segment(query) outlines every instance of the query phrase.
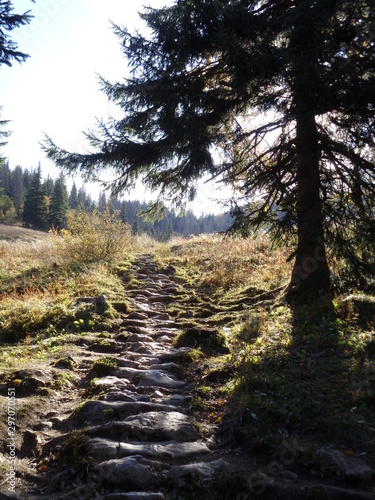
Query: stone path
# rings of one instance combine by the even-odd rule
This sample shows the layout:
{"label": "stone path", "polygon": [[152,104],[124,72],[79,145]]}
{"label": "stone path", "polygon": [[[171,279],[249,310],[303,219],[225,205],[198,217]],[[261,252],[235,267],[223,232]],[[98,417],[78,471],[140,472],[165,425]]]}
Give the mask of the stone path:
{"label": "stone path", "polygon": [[[86,479],[69,491],[65,489],[69,473],[52,481],[43,494],[49,498],[64,499],[82,498],[162,500],[173,497],[171,492],[184,487],[193,476],[207,482],[225,469],[227,464],[221,459],[213,460],[206,442],[202,440],[199,432],[189,416],[190,393],[189,386],[174,374],[176,360],[187,348],[176,349],[171,345],[178,329],[165,310],[178,290],[176,284],[168,276],[158,273],[154,264],[148,257],[141,257],[134,267],[135,278],[144,284],[132,293],[132,312],[125,316],[119,337],[123,343],[123,352],[115,357],[119,366],[106,376],[95,380],[95,384],[105,389],[100,399],[86,401],[79,411],[79,418],[83,419],[85,435],[89,438],[86,444],[86,451],[94,460]],[[62,490],[66,492],[57,494],[55,490]]]}

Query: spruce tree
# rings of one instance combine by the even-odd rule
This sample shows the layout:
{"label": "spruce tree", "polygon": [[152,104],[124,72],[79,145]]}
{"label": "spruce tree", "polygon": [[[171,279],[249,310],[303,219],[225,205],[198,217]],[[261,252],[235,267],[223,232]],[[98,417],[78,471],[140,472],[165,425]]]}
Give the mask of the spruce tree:
{"label": "spruce tree", "polygon": [[19,166],[17,166],[12,173],[11,184],[11,197],[18,215],[20,215],[21,209],[23,204],[24,194],[24,181],[22,168]]}
{"label": "spruce tree", "polygon": [[353,271],[363,273],[375,270],[374,177],[375,122],[374,118],[375,80],[374,34],[375,30],[373,2],[369,0],[176,0],[172,6],[159,9],[147,8],[141,17],[149,28],[147,37],[118,26],[114,28],[132,73],[125,81],[111,83],[103,79],[102,86],[109,99],[117,103],[125,113],[121,119],[102,125],[99,133],[88,133],[88,137],[96,152],[91,154],[70,153],[59,148],[49,139],[45,147],[49,157],[64,169],[94,178],[107,166],[115,170],[114,190],[130,189],[138,178],[142,178],[147,187],[178,204],[195,197],[197,179],[205,174],[232,186],[237,197],[232,200],[233,228],[247,235],[253,227],[266,226],[276,237],[285,234],[296,237],[295,262],[288,294],[306,300],[330,292],[330,276],[326,254],[327,245],[344,258]]}
{"label": "spruce tree", "polygon": [[169,218],[166,230],[164,237],[165,241],[169,241],[172,238],[173,234],[173,228],[171,220]]}
{"label": "spruce tree", "polygon": [[69,207],[74,210],[75,210],[78,208],[79,204],[78,195],[78,191],[75,182],[73,182],[72,187],[70,192],[68,202],[69,200]]}
{"label": "spruce tree", "polygon": [[54,188],[52,193],[50,202],[48,219],[49,225],[54,227],[56,229],[61,229],[65,228],[68,209],[69,207],[67,190],[64,177],[62,175],[56,180],[54,184]]}
{"label": "spruce tree", "polygon": [[40,164],[37,170],[32,175],[29,187],[26,194],[22,216],[23,223],[27,226],[37,229],[45,229],[47,224],[47,204],[46,195],[43,187]]}
{"label": "spruce tree", "polygon": [[120,218],[123,223],[127,223],[128,222],[127,215],[127,204],[124,200],[121,204],[120,214]]}

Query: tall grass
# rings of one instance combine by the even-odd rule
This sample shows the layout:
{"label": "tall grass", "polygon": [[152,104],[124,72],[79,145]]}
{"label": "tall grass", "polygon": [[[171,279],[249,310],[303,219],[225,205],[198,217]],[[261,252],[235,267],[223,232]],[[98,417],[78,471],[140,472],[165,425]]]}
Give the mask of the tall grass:
{"label": "tall grass", "polygon": [[[29,336],[36,339],[47,336],[56,329],[73,328],[77,313],[76,298],[80,296],[98,296],[104,294],[110,299],[123,299],[123,282],[113,269],[112,264],[127,257],[132,251],[129,227],[118,222],[110,213],[70,216],[67,229],[59,233],[55,231],[50,234],[25,232],[25,239],[11,237],[0,242],[0,342],[15,343]],[[90,324],[91,329],[101,320],[97,316]]]}
{"label": "tall grass", "polygon": [[291,264],[285,263],[288,255],[287,250],[273,249],[270,240],[266,235],[262,235],[257,238],[249,238],[245,239],[231,236],[213,235],[204,235],[189,239],[175,238],[170,241],[168,245],[159,250],[158,255],[159,261],[164,264],[176,263],[186,269],[188,273],[193,274],[202,285],[212,289],[221,289],[228,290],[232,288],[251,287],[260,291],[266,291],[280,286],[287,283],[291,272]]}

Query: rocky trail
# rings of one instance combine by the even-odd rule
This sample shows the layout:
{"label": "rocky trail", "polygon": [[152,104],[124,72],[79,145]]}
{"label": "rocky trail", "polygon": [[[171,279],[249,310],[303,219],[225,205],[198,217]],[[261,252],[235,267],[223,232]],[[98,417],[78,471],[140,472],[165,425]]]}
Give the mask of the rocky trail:
{"label": "rocky trail", "polygon": [[[49,398],[48,408],[41,405],[32,425],[24,432],[21,449],[22,493],[10,494],[0,487],[0,498],[69,500],[74,499],[130,500],[207,499],[246,500],[252,498],[277,499],[328,498],[369,499],[374,498],[370,492],[362,490],[360,482],[354,488],[321,482],[315,477],[302,477],[293,471],[294,454],[287,450],[287,463],[272,459],[262,463],[242,449],[241,444],[218,433],[219,425],[197,419],[194,410],[194,378],[199,377],[199,369],[189,378],[179,365],[191,348],[176,346],[173,342],[182,326],[165,311],[181,298],[179,284],[174,277],[160,272],[150,256],[140,256],[131,269],[135,286],[128,290],[132,308],[124,310],[114,329],[100,343],[96,334],[85,334],[77,343],[70,359],[75,366],[76,381],[64,397]],[[355,479],[368,478],[372,471],[363,462],[339,455],[334,457],[348,474],[355,474]],[[36,386],[46,386],[56,367],[36,370],[29,379]],[[98,361],[102,362],[94,377],[89,372]],[[220,481],[226,482],[225,491],[220,489]],[[232,490],[229,484],[236,475]]]}
{"label": "rocky trail", "polygon": [[[43,445],[41,455],[52,454],[61,449],[61,444],[71,432],[81,430],[82,447],[76,442],[75,459],[85,455],[90,457],[85,475],[73,465],[57,472],[46,466],[45,470],[49,470],[38,483],[34,483],[32,492],[23,494],[22,498],[76,499],[84,498],[161,500],[167,498],[185,498],[178,493],[193,479],[206,482],[225,470],[227,465],[223,459],[212,456],[213,435],[202,438],[190,415],[191,387],[175,375],[176,361],[189,349],[172,347],[172,342],[178,331],[177,325],[164,310],[178,290],[176,284],[169,276],[158,273],[154,264],[147,256],[139,259],[134,268],[135,279],[143,284],[131,293],[131,312],[123,315],[120,333],[114,333],[105,350],[106,359],[113,360],[114,365],[105,376],[94,378],[93,385],[102,390],[99,398],[87,400],[64,420],[60,418],[51,421],[60,429],[69,429],[67,433],[61,433]],[[29,432],[29,445],[24,437],[23,449],[33,454],[44,433]],[[82,353],[81,368],[103,353],[90,353],[87,359]]]}

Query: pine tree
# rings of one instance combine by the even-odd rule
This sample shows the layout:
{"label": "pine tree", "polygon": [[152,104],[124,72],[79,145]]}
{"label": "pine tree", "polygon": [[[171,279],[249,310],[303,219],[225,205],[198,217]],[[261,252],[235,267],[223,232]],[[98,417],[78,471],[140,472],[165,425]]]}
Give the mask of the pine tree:
{"label": "pine tree", "polygon": [[62,175],[56,180],[54,184],[54,188],[52,193],[50,202],[48,219],[49,225],[54,227],[56,229],[61,229],[65,228],[68,209],[69,207],[67,190],[64,177]]}
{"label": "pine tree", "polygon": [[22,216],[23,223],[27,226],[37,229],[46,229],[48,210],[48,198],[45,194],[42,183],[40,164],[37,170],[32,175],[29,187],[26,194]]}
{"label": "pine tree", "polygon": [[[283,234],[296,236],[295,261],[288,296],[307,300],[330,292],[330,277],[326,254],[326,245],[346,259],[353,271],[361,274],[375,270],[374,174],[375,124],[374,118],[375,78],[374,38],[375,22],[372,2],[368,0],[272,0],[266,1],[176,0],[173,6],[159,9],[148,8],[141,16],[149,28],[149,38],[119,27],[115,28],[133,73],[126,81],[114,84],[101,80],[107,97],[120,105],[125,115],[113,124],[103,124],[99,134],[87,134],[96,153],[83,155],[60,150],[50,139],[46,146],[49,157],[68,171],[80,171],[95,177],[106,166],[114,168],[117,180],[111,182],[114,189],[120,190],[131,187],[136,179],[142,177],[150,189],[172,199],[177,205],[195,196],[197,179],[205,174],[234,186],[239,194],[232,204],[233,228],[247,235],[253,227],[266,226],[277,237]],[[365,253],[360,250],[364,244],[369,250]]]}

